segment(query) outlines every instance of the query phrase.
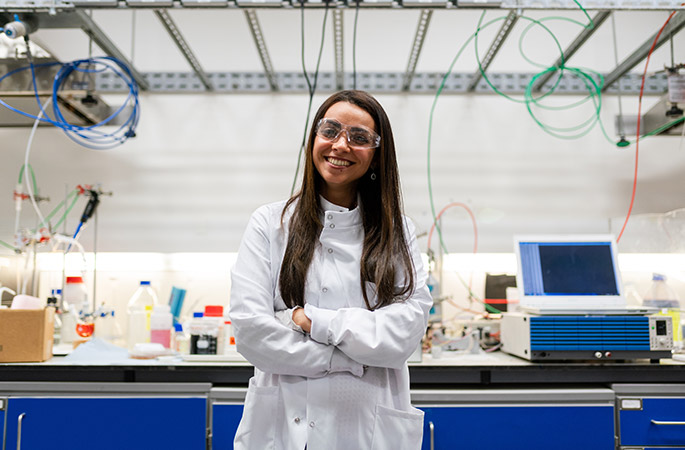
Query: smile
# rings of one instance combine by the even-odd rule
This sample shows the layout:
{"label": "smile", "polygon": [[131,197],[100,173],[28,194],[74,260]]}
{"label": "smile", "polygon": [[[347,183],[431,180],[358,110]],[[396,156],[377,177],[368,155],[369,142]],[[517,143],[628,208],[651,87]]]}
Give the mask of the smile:
{"label": "smile", "polygon": [[346,167],[351,165],[353,164],[349,161],[344,160],[331,157],[325,157],[325,160],[331,164],[337,166],[342,167]]}

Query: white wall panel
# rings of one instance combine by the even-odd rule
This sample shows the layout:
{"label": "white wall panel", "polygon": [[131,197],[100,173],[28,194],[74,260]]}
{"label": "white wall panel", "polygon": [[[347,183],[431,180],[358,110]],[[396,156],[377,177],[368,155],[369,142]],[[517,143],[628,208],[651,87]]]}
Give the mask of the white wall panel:
{"label": "white wall panel", "polygon": [[[102,199],[98,220],[98,251],[235,252],[250,214],[259,205],[288,197],[305,117],[305,96],[267,95],[235,96],[190,95],[143,95],[142,117],[137,137],[116,150],[97,152],[78,147],[55,129],[38,129],[31,155],[41,194],[51,196],[50,205],[41,205],[45,213],[64,196],[65,188],[81,183],[102,183],[102,188],[115,194]],[[628,210],[634,162],[634,148],[619,149],[605,141],[598,129],[581,139],[565,141],[544,134],[527,115],[524,107],[493,96],[440,98],[434,122],[431,164],[436,210],[452,201],[466,202],[475,212],[479,221],[480,249],[487,252],[510,252],[512,234],[530,232],[546,233],[609,232],[611,218],[621,219]],[[431,223],[426,174],[426,138],[432,96],[385,96],[379,98],[389,112],[396,136],[406,211],[417,224],[419,231],[427,231]],[[677,137],[661,137],[643,141],[641,149],[639,184],[634,213],[660,213],[685,206],[685,158]],[[1,239],[11,241],[14,221],[12,194],[28,137],[28,129],[4,129],[0,185]],[[472,226],[465,212],[456,209],[444,214],[445,241],[451,251],[468,252],[472,246]],[[603,115],[611,132],[615,100],[607,99]],[[80,200],[66,230],[72,233],[86,201]],[[88,251],[93,248],[92,223],[81,238]],[[24,204],[22,226],[34,226],[29,204]],[[633,101],[624,101],[625,110],[637,109]],[[315,97],[317,106],[324,97]],[[630,223],[625,238],[630,238]]]}

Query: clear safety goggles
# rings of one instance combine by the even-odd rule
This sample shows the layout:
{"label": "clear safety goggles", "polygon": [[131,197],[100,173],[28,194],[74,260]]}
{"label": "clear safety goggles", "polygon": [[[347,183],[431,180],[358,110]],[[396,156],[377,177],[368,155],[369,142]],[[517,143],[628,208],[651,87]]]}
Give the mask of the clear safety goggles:
{"label": "clear safety goggles", "polygon": [[351,126],[342,124],[335,119],[323,118],[318,123],[316,129],[316,135],[325,140],[331,142],[337,141],[344,130],[349,147],[357,149],[372,149],[379,146],[381,138],[376,132],[365,127],[358,125]]}

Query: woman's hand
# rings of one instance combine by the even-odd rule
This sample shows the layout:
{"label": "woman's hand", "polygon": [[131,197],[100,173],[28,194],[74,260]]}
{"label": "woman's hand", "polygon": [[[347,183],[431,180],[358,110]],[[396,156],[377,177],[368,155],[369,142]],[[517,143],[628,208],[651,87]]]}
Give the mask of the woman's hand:
{"label": "woman's hand", "polygon": [[311,333],[311,326],[312,322],[305,314],[303,308],[296,308],[293,312],[292,321],[297,325],[301,327],[303,331],[307,333]]}

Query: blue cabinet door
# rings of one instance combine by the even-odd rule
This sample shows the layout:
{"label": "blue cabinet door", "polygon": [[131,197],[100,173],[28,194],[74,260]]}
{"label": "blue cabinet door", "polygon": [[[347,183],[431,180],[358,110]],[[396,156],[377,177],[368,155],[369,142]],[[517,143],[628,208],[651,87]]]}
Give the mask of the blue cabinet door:
{"label": "blue cabinet door", "polygon": [[6,412],[7,418],[6,449],[16,449],[18,416],[25,413],[22,425],[21,450],[72,450],[76,448],[96,448],[100,450],[130,450],[167,449],[202,450],[206,449],[207,409],[207,398],[30,398],[19,397],[8,399]]}
{"label": "blue cabinet door", "polygon": [[436,450],[455,449],[489,449],[526,450],[536,449],[575,450],[602,450],[613,449],[615,445],[614,428],[614,411],[612,406],[448,406],[444,407],[421,407],[425,412],[423,450],[430,450],[430,422],[434,424],[434,442]]}
{"label": "blue cabinet door", "polygon": [[625,446],[639,446],[656,445],[685,446],[685,425],[678,425],[654,424],[652,420],[659,422],[685,422],[685,398],[642,398],[642,410],[621,410],[619,414],[620,422],[620,445]]}
{"label": "blue cabinet door", "polygon": [[6,447],[3,447],[5,426],[5,417],[6,399],[2,398],[0,398],[0,449],[4,449]]}
{"label": "blue cabinet door", "polygon": [[215,403],[212,406],[212,450],[233,450],[233,445],[234,437],[242,416],[243,410],[243,405],[239,404]]}

